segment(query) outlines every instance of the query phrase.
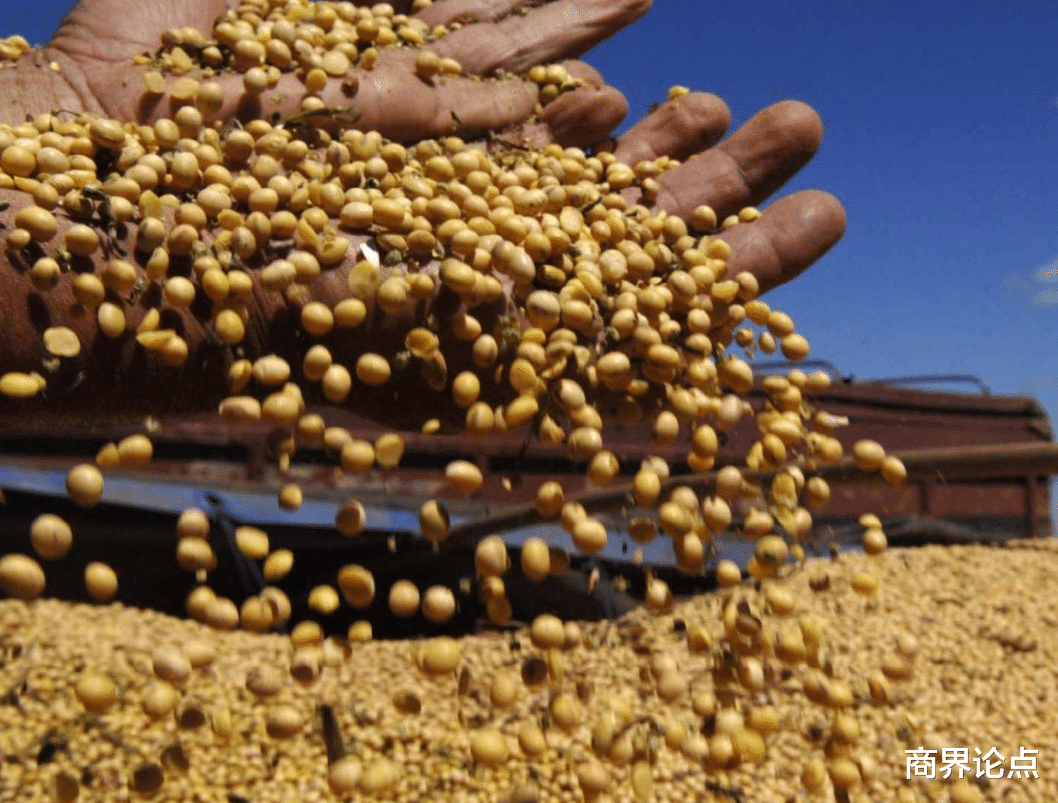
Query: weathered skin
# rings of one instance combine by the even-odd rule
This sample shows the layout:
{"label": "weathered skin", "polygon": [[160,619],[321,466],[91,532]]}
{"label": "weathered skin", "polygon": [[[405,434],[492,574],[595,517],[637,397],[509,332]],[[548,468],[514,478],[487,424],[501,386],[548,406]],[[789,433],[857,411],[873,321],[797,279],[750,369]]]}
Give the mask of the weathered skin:
{"label": "weathered skin", "polygon": [[[67,281],[48,294],[38,293],[25,276],[26,264],[14,264],[6,253],[7,269],[0,270],[0,316],[5,330],[0,345],[0,372],[39,370],[45,354],[40,335],[45,327],[62,323],[76,329],[83,345],[82,356],[49,378],[47,397],[27,402],[0,399],[0,417],[24,418],[45,412],[92,417],[119,410],[131,416],[213,408],[226,393],[224,377],[232,356],[191,313],[168,310],[169,322],[188,342],[190,356],[182,368],[165,368],[146,358],[130,333],[116,342],[97,335],[93,315],[78,315]],[[614,155],[629,164],[665,154],[687,162],[661,176],[657,207],[686,217],[698,204],[710,204],[721,219],[744,206],[761,204],[810,161],[821,141],[823,127],[812,108],[791,100],[766,108],[718,146],[731,121],[724,101],[705,93],[692,93],[664,104],[615,142]],[[482,83],[469,78],[446,79],[431,87],[416,77],[408,53],[383,50],[374,71],[362,73],[356,106],[364,112],[357,125],[406,142],[453,132],[469,140],[483,132],[514,129],[538,143],[586,146],[604,139],[628,112],[626,100],[585,63],[567,62],[568,71],[586,84],[546,106],[539,121],[528,124],[536,88],[518,79]],[[13,69],[0,70],[0,95],[14,100],[0,110],[0,121],[15,123],[50,109],[81,110],[147,122],[169,114],[168,98],[142,103],[142,68],[130,63],[133,54],[156,49],[162,29],[191,25],[207,31],[216,15],[235,3],[215,0],[118,4],[116,0],[84,0],[70,15],[37,62],[59,61],[61,75],[37,66],[30,53]],[[431,45],[439,54],[455,56],[469,73],[511,69],[578,55],[641,16],[650,6],[641,0],[555,1],[521,15],[478,24],[494,27],[488,37],[469,25]],[[746,270],[757,275],[763,291],[796,277],[831,247],[845,230],[844,210],[831,194],[804,190],[770,205],[754,225],[736,227],[723,236],[734,246],[728,273]],[[244,352],[250,359],[274,351],[294,362],[301,349],[295,308],[258,288],[251,302]],[[417,370],[409,370],[382,389],[356,393],[349,401],[359,412],[398,424],[435,416],[436,394],[426,392]],[[371,314],[363,326],[328,343],[338,360],[366,349],[393,354],[407,328],[400,322]],[[444,0],[422,13],[434,23],[466,16],[497,20],[518,3]],[[334,303],[345,295],[347,266],[325,272],[305,296]],[[241,76],[219,76],[229,84],[222,116],[254,117],[260,110],[238,102]],[[10,219],[30,198],[22,193],[0,190],[0,200],[11,205],[0,217]],[[459,371],[470,347],[455,342],[447,353],[449,377]],[[510,300],[494,309],[474,311],[489,332],[491,317],[516,312]],[[420,322],[436,304],[451,304],[446,294],[423,303],[413,312]],[[126,310],[131,331],[147,308],[141,304]],[[111,26],[115,5],[121,5],[123,26]],[[290,93],[292,113],[303,89]],[[60,214],[58,238],[70,221]],[[452,132],[453,110],[463,126]],[[130,237],[117,243],[131,254]],[[392,103],[394,95],[414,102]],[[281,80],[301,83],[288,73]],[[93,269],[86,261],[74,270]],[[405,415],[394,421],[395,407]]]}

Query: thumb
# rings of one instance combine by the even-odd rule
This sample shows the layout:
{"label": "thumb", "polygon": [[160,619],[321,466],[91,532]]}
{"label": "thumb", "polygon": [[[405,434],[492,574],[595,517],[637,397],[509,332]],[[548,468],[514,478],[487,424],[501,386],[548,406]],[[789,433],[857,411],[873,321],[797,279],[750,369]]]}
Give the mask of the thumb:
{"label": "thumb", "polygon": [[95,62],[110,64],[129,60],[135,55],[146,52],[152,53],[159,47],[161,34],[167,29],[189,27],[198,29],[208,36],[215,19],[232,6],[228,0],[106,0],[81,0],[64,19],[50,45],[82,63]]}

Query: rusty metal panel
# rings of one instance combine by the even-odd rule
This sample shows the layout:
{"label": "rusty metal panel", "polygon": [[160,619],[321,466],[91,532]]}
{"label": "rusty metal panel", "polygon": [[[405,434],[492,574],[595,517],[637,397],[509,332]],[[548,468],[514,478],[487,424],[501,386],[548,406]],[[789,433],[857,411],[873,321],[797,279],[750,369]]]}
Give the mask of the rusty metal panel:
{"label": "rusty metal panel", "polygon": [[[1038,481],[1034,491],[1025,492],[1024,477],[1031,473],[1031,459],[996,460],[997,449],[1050,444],[1053,432],[1042,408],[1033,398],[947,393],[866,383],[837,384],[805,401],[851,421],[839,434],[847,445],[863,437],[881,441],[891,453],[913,449],[919,463],[909,463],[912,479],[903,488],[833,476],[834,494],[826,515],[850,515],[867,510],[883,515],[1028,515],[1031,506],[1046,520],[1050,509],[1046,484]],[[507,506],[532,501],[538,483],[546,478],[560,478],[570,496],[589,490],[582,465],[571,464],[562,448],[532,442],[521,434],[477,440],[460,434],[425,435],[407,432],[405,456],[398,470],[345,479],[335,472],[336,458],[319,453],[299,452],[288,474],[323,499],[376,493],[407,500],[420,499],[439,493],[443,465],[455,458],[478,460],[487,481],[477,497],[485,506]],[[267,456],[267,426],[253,425],[233,428],[219,424],[212,413],[166,418],[163,431],[155,439],[156,460],[145,470],[148,475],[218,486],[251,482],[261,491],[277,487],[283,480]],[[0,440],[0,454],[32,456],[41,466],[58,466],[75,458],[90,458],[103,442],[141,428],[134,422],[117,432],[109,425],[6,429]],[[668,460],[674,474],[685,472],[686,443],[658,449],[650,440],[650,421],[631,426],[606,425],[607,446],[620,458],[622,471],[615,483],[628,482],[645,456],[659,454]],[[752,419],[746,419],[730,433],[716,464],[739,460],[759,434]],[[327,423],[345,426],[358,437],[373,439],[387,429],[350,413],[326,409]],[[952,481],[987,477],[1006,480],[1006,484],[969,485]],[[766,397],[758,388],[747,397],[756,410],[763,406]],[[995,447],[975,454],[972,447]]]}

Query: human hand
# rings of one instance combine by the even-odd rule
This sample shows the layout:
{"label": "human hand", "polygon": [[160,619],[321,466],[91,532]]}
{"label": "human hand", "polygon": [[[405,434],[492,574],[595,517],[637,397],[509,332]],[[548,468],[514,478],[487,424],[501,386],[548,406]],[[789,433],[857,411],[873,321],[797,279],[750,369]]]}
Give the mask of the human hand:
{"label": "human hand", "polygon": [[[628,166],[666,156],[683,163],[660,176],[657,199],[646,206],[688,219],[697,206],[711,206],[720,222],[747,206],[761,206],[812,160],[822,142],[823,126],[818,114],[807,104],[786,100],[763,109],[723,142],[732,119],[724,100],[710,93],[693,92],[665,102],[633,126],[620,139],[611,141],[613,155]],[[762,293],[795,278],[832,248],[845,232],[846,216],[840,201],[828,192],[807,189],[771,203],[752,226],[735,226],[719,235],[732,246],[729,276],[745,270],[757,277]],[[602,76],[587,64],[579,62],[567,65],[569,72],[585,83],[584,91],[561,96],[547,107],[548,125],[526,126],[526,134],[539,145],[576,138],[574,127],[585,111],[582,104],[590,88],[604,94],[608,89]],[[640,201],[640,192],[631,189],[624,192],[630,202]],[[595,140],[571,144],[597,144]]]}
{"label": "human hand", "polygon": [[[818,148],[823,130],[817,115],[804,104],[780,103],[760,113],[724,144],[715,147],[731,122],[725,103],[713,95],[698,92],[664,104],[623,136],[614,154],[628,165],[664,154],[683,161],[694,155],[701,157],[663,176],[656,206],[686,219],[697,205],[710,205],[721,219],[747,205],[759,205],[808,163]],[[431,26],[473,21],[428,44],[438,55],[456,58],[469,76],[487,75],[498,69],[525,72],[534,65],[579,55],[641,16],[650,6],[649,0],[586,3],[552,2],[517,16],[518,1],[444,0],[416,14]],[[153,120],[172,110],[164,94],[147,103],[142,91],[142,68],[131,63],[135,54],[154,51],[165,30],[189,25],[208,32],[217,16],[238,4],[233,0],[186,0],[115,7],[119,0],[83,0],[65,21],[50,46],[81,73],[86,107],[120,119]],[[452,133],[470,137],[511,127],[525,127],[536,98],[536,86],[514,79],[489,82],[459,77],[430,86],[414,74],[415,51],[384,49],[374,70],[358,70],[357,127],[377,130],[394,139],[407,140]],[[844,233],[845,217],[840,203],[828,193],[806,190],[770,206],[755,226],[736,228],[722,235],[734,248],[734,267],[756,274],[764,291],[794,278],[830,249]],[[585,147],[606,138],[627,114],[627,101],[586,63],[566,62],[566,69],[582,86],[546,105],[533,129],[533,140]],[[260,99],[245,96],[240,74],[222,74],[216,79],[224,88],[225,103],[215,117],[239,115],[245,119],[261,115]],[[294,73],[286,73],[268,97],[282,99],[272,110],[291,115],[304,89]],[[339,107],[349,104],[334,79],[323,92],[324,101]],[[109,23],[119,11],[126,19],[119,32]]]}
{"label": "human hand", "polygon": [[[523,122],[534,113],[538,86],[513,74],[525,74],[532,66],[576,57],[633,22],[649,9],[650,0],[555,0],[532,8],[519,0],[485,3],[478,0],[444,0],[415,15],[431,26],[443,25],[456,29],[416,48],[380,48],[373,69],[353,68],[347,76],[332,77],[318,94],[327,107],[356,107],[358,129],[379,131],[388,138],[407,142],[445,134],[471,138]],[[45,59],[58,61],[69,89],[75,92],[61,106],[72,111],[89,111],[143,123],[170,116],[179,104],[170,100],[169,88],[162,95],[146,95],[142,78],[148,68],[132,63],[136,55],[155,54],[165,33],[191,26],[211,37],[215,19],[241,4],[235,0],[150,0],[130,4],[121,0],[83,0],[72,10],[45,51]],[[245,91],[243,73],[224,71],[211,79],[223,89],[224,101],[206,119],[286,117],[300,111],[305,92],[303,68],[296,73],[286,68],[275,85],[259,93]],[[569,92],[578,96],[562,105],[578,108],[577,124],[554,132],[550,139],[568,144],[585,144],[604,138],[624,117],[628,106],[618,91],[602,85]],[[424,80],[416,75],[415,58],[422,49],[458,60],[465,74]],[[506,77],[481,81],[501,70]],[[550,117],[545,110],[540,120],[546,127]],[[455,21],[475,20],[459,28]],[[187,75],[201,78],[201,69]],[[359,86],[350,93],[350,79]]]}
{"label": "human hand", "polygon": [[[616,156],[630,163],[662,154],[689,161],[662,176],[656,205],[685,216],[699,203],[709,203],[721,214],[764,199],[799,169],[818,148],[821,131],[815,112],[797,103],[780,104],[761,114],[723,145],[712,148],[729,124],[729,115],[722,101],[710,95],[694,94],[665,104],[616,143]],[[770,207],[757,225],[738,227],[724,234],[725,239],[746,244],[737,247],[730,268],[758,273],[765,288],[798,273],[839,237],[845,220],[839,204],[826,194],[803,193]],[[568,63],[570,73],[585,80],[582,88],[559,96],[545,108],[541,123],[525,133],[535,133],[537,141],[586,144],[609,130],[624,114],[624,101],[584,64]],[[249,310],[248,354],[266,353],[294,335],[281,298],[256,292]],[[374,316],[380,328],[365,325],[360,337],[346,340],[349,356],[381,342],[401,342],[401,323]],[[346,270],[327,272],[312,290],[313,296],[333,304],[344,295]],[[583,126],[585,102],[591,103],[592,92],[621,113],[605,126]],[[208,327],[184,314],[184,330],[191,353],[208,354]],[[205,400],[221,388],[204,392],[203,382],[186,385],[187,399]],[[164,390],[166,382],[143,383],[130,373],[128,383],[158,388],[164,398],[179,407],[184,405]],[[90,376],[76,379],[123,396],[121,388],[99,375],[95,384]],[[366,411],[384,417],[393,410],[386,397],[378,394],[378,410]],[[485,52],[470,68],[486,70],[496,55]],[[90,340],[93,334],[90,320],[83,319],[74,326]],[[71,302],[62,286],[51,294],[65,304]],[[139,310],[130,309],[129,325],[137,326]],[[508,298],[504,307],[514,312],[514,299]],[[17,307],[21,291],[8,297]],[[29,352],[21,351],[17,362],[22,363]],[[31,330],[26,330],[27,343],[34,341]],[[354,237],[354,249],[364,239]],[[555,53],[568,52],[563,44]],[[131,355],[118,359],[122,366]],[[94,398],[107,398],[104,391]]]}
{"label": "human hand", "polygon": [[[711,206],[720,222],[747,206],[760,206],[813,159],[824,134],[821,120],[812,108],[798,101],[782,101],[760,111],[726,140],[720,142],[730,123],[730,113],[722,100],[710,94],[692,93],[667,102],[630,129],[614,146],[615,157],[628,164],[666,154],[684,163],[659,177],[660,190],[653,206],[687,219],[698,205]],[[753,225],[738,225],[719,234],[733,249],[728,265],[729,276],[744,270],[757,276],[762,293],[794,278],[825,254],[844,234],[846,218],[842,204],[828,192],[808,189],[780,199],[764,209]]]}

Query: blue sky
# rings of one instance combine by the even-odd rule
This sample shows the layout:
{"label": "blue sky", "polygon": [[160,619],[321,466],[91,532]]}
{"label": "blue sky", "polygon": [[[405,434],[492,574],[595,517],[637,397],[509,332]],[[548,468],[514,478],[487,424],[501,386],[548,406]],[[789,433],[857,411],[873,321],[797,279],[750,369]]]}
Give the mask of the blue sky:
{"label": "blue sky", "polygon": [[[767,104],[790,97],[808,102],[821,114],[826,132],[820,154],[786,189],[823,188],[839,196],[848,211],[848,230],[842,242],[804,276],[769,295],[769,302],[790,312],[813,345],[813,353],[860,377],[947,373],[978,374],[995,392],[1034,394],[1058,422],[1058,49],[1054,44],[1058,7],[1052,2],[920,2],[850,3],[844,0],[791,3],[781,0],[757,0],[752,4],[659,0],[646,17],[594,51],[587,59],[629,97],[633,122],[674,83],[719,94],[730,105],[735,127]],[[71,3],[67,0],[41,0],[9,9],[6,24],[34,42],[46,41]]]}
{"label": "blue sky", "polygon": [[729,103],[735,128],[767,104],[791,97],[811,104],[822,117],[826,133],[818,156],[783,192],[816,187],[835,193],[847,207],[848,227],[844,240],[802,277],[770,294],[767,300],[792,314],[818,356],[861,378],[923,374],[976,374],[995,392],[1034,395],[1044,404],[1054,426],[1058,421],[1058,75],[1058,49],[1054,45],[1058,8],[1053,2],[919,2],[851,3],[841,0],[807,3],[761,0],[752,4],[656,0],[652,12],[586,58],[630,99],[630,120],[638,118],[675,83],[715,93]]}

